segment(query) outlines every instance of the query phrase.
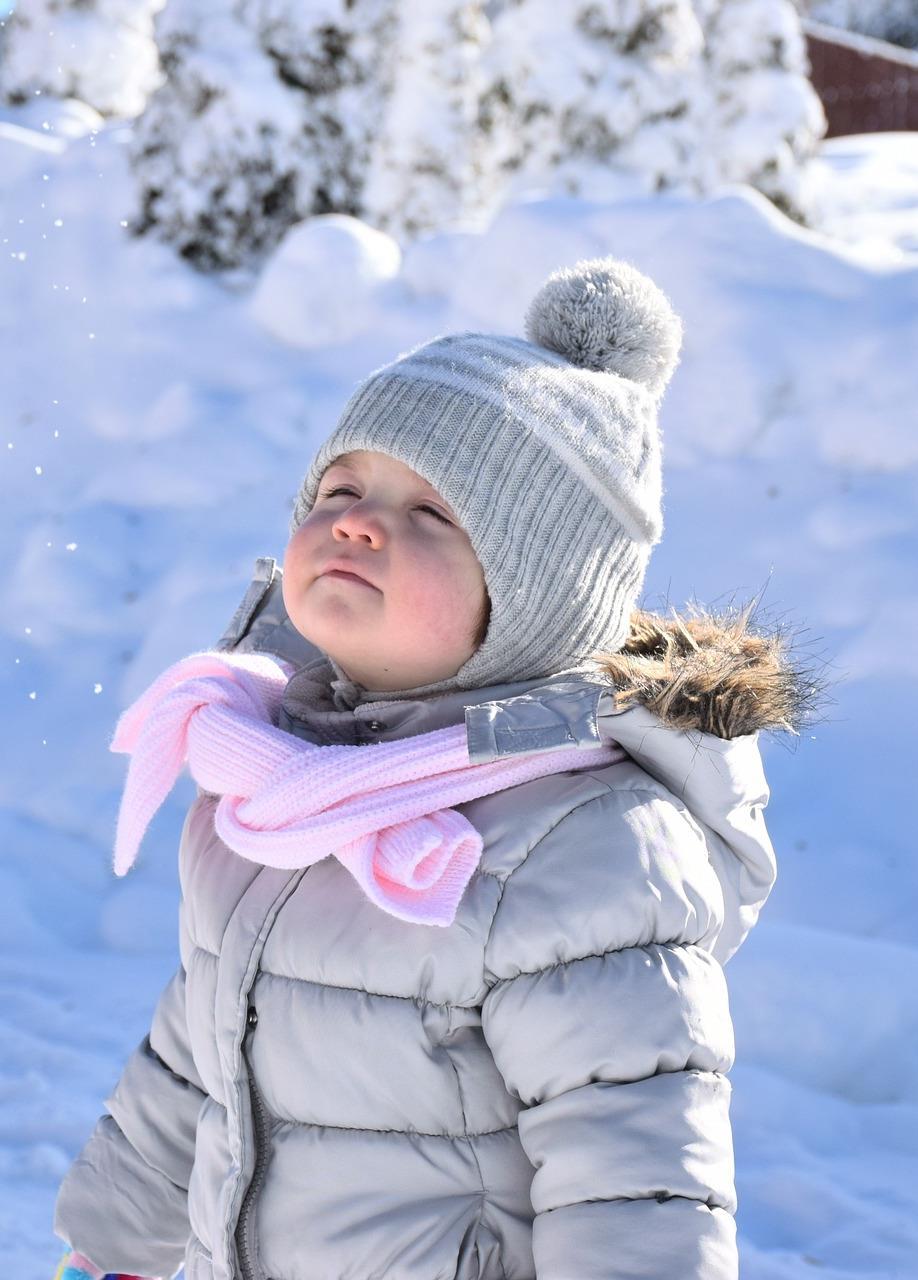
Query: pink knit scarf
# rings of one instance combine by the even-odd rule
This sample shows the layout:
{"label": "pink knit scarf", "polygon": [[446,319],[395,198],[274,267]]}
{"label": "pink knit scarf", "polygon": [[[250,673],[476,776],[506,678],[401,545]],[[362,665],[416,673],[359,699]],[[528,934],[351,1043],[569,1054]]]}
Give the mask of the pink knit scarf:
{"label": "pink knit scarf", "polygon": [[482,837],[469,821],[449,806],[560,771],[615,762],[627,755],[618,744],[552,750],[476,764],[470,762],[465,724],[378,744],[316,746],[278,728],[276,721],[285,688],[295,668],[270,654],[205,651],[190,655],[168,667],[120,717],[109,749],[131,756],[117,823],[113,871],[123,876],[133,864],[146,827],[171,790],[185,762],[202,789],[220,796],[214,815],[215,831],[227,846],[250,861],[277,868],[302,868],[333,854],[379,908],[405,921],[448,927],[482,853]]}

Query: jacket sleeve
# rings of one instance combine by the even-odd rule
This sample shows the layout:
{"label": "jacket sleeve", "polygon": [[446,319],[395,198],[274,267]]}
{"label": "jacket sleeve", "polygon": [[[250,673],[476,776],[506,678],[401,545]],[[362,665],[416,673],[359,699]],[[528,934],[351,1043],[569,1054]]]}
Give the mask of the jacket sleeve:
{"label": "jacket sleeve", "polygon": [[709,950],[723,923],[723,893],[709,863],[703,832],[664,789],[607,790],[570,811],[506,878],[485,952],[488,991],[482,1007],[482,1029],[507,1087],[524,1105],[517,1118],[521,1145],[534,1170],[531,1188],[535,1280],[737,1280],[733,1147],[729,1115],[734,1042],[724,972]]}
{"label": "jacket sleeve", "polygon": [[[206,1094],[192,1057],[186,1019],[184,962],[179,965],[157,1000],[150,1028],[129,1058],[111,1094],[103,1101],[108,1113],[103,1114],[59,1186],[54,1213],[54,1231],[60,1238],[108,1272],[172,1278],[182,1266],[189,1234],[188,1188],[194,1157],[198,1115]],[[187,955],[183,906],[180,910],[181,954]]]}

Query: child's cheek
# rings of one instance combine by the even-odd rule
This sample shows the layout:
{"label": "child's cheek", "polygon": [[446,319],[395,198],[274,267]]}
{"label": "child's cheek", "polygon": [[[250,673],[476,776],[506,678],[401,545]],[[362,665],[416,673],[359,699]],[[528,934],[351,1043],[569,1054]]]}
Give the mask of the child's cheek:
{"label": "child's cheek", "polygon": [[295,534],[286,547],[283,562],[282,595],[288,616],[294,617],[298,608],[298,603],[306,582],[309,562],[306,552],[306,540],[301,529]]}
{"label": "child's cheek", "polygon": [[307,548],[311,534],[310,529],[304,524],[290,539],[285,550],[283,567],[285,581],[289,573],[291,578],[301,577],[306,570],[308,561]]}

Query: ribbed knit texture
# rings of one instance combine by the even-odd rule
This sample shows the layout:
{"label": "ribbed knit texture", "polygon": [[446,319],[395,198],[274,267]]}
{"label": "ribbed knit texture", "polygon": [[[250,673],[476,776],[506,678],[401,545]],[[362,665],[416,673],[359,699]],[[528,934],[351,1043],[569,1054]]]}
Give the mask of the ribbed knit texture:
{"label": "ribbed knit texture", "polygon": [[453,676],[414,689],[416,695],[549,675],[561,669],[592,670],[596,650],[617,651],[626,640],[652,548],[662,537],[662,460],[657,418],[658,403],[675,367],[682,325],[655,284],[626,263],[599,258],[550,277],[529,309],[527,331],[555,349],[524,338],[467,332],[433,338],[371,374],[351,396],[334,431],[318,449],[298,494],[290,526],[292,534],[311,513],[324,471],[339,454],[358,449],[384,452],[411,467],[433,485],[454,509],[482,566],[491,603],[490,625],[483,644]]}
{"label": "ribbed knit texture", "polygon": [[482,854],[481,834],[451,806],[559,771],[616,762],[626,754],[615,744],[547,751],[474,765],[470,761],[464,724],[379,744],[318,746],[293,737],[274,723],[293,667],[266,653],[199,652],[170,665],[120,717],[109,749],[132,755],[116,828],[114,871],[123,876],[132,865],[145,830],[187,761],[192,776],[205,791],[220,796],[214,815],[215,831],[230,848],[253,862],[284,869],[301,868],[334,854],[377,907],[405,921],[448,927]]}

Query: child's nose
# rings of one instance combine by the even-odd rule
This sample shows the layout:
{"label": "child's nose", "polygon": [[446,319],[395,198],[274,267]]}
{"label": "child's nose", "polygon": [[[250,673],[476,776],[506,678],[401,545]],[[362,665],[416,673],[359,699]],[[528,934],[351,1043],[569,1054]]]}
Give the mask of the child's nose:
{"label": "child's nose", "polygon": [[333,524],[333,533],[340,538],[362,538],[374,544],[384,539],[386,535],[385,524],[372,503],[365,505],[365,500],[361,500],[338,515]]}

